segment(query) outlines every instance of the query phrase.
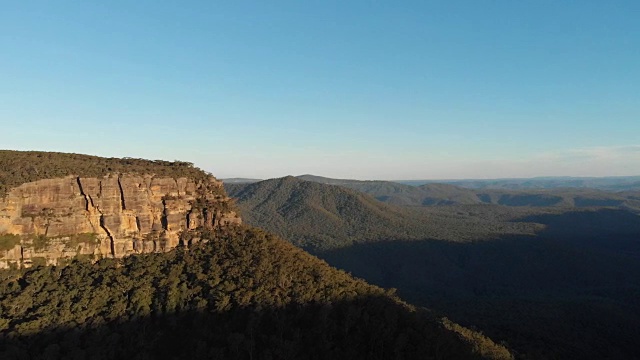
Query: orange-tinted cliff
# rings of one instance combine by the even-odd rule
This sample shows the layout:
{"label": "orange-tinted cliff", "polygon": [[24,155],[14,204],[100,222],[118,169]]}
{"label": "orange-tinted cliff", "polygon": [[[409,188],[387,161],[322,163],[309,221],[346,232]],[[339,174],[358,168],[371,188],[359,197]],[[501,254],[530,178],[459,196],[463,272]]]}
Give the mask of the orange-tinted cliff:
{"label": "orange-tinted cliff", "polygon": [[56,264],[78,255],[96,258],[105,257],[122,257],[130,254],[167,251],[179,245],[179,232],[201,227],[212,228],[241,223],[240,219],[233,210],[229,198],[224,195],[221,183],[211,176],[200,179],[163,177],[148,175],[110,174],[103,177],[81,177],[72,175],[63,178],[45,179],[26,183],[10,189],[0,201],[0,268],[38,264]]}

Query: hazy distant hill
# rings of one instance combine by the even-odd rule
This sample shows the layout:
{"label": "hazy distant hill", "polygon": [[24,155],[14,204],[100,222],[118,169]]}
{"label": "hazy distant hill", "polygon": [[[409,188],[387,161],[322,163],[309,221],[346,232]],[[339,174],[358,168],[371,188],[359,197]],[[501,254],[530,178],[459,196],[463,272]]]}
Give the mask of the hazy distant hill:
{"label": "hazy distant hill", "polygon": [[[364,180],[336,179],[312,175],[301,175],[296,178],[308,181],[345,187],[369,194],[378,200],[391,204],[408,206],[461,205],[468,204],[495,204],[509,206],[558,207],[577,207],[610,206],[640,211],[640,177],[582,178],[541,178],[519,179],[477,180],[445,180],[441,181],[425,180],[399,181]],[[224,183],[232,184],[237,183],[242,184],[260,182],[256,179],[241,179],[223,179]]]}
{"label": "hazy distant hill", "polygon": [[237,183],[251,183],[255,182],[262,181],[261,179],[241,178],[227,178],[225,179],[219,179],[224,183],[228,183],[232,184]]}
{"label": "hazy distant hill", "polygon": [[610,192],[601,190],[584,188],[571,188],[559,189],[541,190],[492,190],[488,189],[480,190],[475,190],[479,198],[484,202],[510,206],[544,206],[575,207],[579,208],[586,207],[614,207],[640,210],[640,201],[634,197],[634,192],[626,193]]}
{"label": "hazy distant hill", "polygon": [[450,184],[467,188],[480,189],[507,189],[511,190],[526,189],[544,189],[567,188],[587,188],[612,191],[640,190],[640,176],[624,176],[620,177],[547,177],[504,179],[485,179],[451,180],[408,180],[404,181],[400,180],[396,182],[416,186],[435,182]]}
{"label": "hazy distant hill", "polygon": [[[460,323],[474,326],[498,341],[505,341],[524,358],[637,358],[640,318],[640,216],[626,210],[600,207],[576,208],[574,203],[558,204],[568,198],[573,202],[585,191],[572,189],[558,199],[542,191],[531,200],[520,192],[482,192],[493,197],[486,202],[507,203],[511,206],[486,204],[410,207],[379,203],[372,198],[344,187],[348,186],[388,192],[397,189],[399,195],[415,194],[408,189],[391,183],[350,181],[340,186],[309,182],[289,177],[245,185],[226,185],[231,196],[237,197],[245,221],[281,234],[294,243],[301,245],[293,236],[310,239],[322,245],[308,248],[331,264],[381,286],[398,288],[399,294],[413,302],[440,310]],[[427,186],[433,197],[469,199],[454,186]],[[533,202],[538,206],[516,206]],[[543,207],[541,201],[545,201],[552,207]],[[349,234],[361,234],[352,239]]]}
{"label": "hazy distant hill", "polygon": [[[617,207],[640,210],[640,191],[614,192],[582,187],[570,188],[549,188],[523,187],[518,190],[513,190],[508,187],[494,188],[488,185],[484,187],[463,186],[468,183],[461,181],[453,185],[449,183],[428,183],[414,186],[400,183],[385,181],[366,181],[333,179],[309,175],[304,175],[299,178],[320,183],[338,185],[366,193],[381,201],[396,205],[415,206],[484,204],[493,204],[509,206],[552,207],[582,207],[605,206]],[[581,179],[583,185],[588,183]]]}

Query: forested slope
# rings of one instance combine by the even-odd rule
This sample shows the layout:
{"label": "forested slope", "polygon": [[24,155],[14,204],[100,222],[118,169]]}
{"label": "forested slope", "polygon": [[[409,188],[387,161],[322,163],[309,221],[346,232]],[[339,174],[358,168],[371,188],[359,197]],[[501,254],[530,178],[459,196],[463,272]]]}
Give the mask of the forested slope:
{"label": "forested slope", "polygon": [[[308,188],[314,193],[342,197],[354,192],[334,185],[289,181],[289,186],[283,187],[275,180],[237,187],[254,191],[229,191],[232,196],[239,194],[238,204],[248,222],[282,234],[293,243],[300,244],[294,236],[326,235],[328,246],[311,250],[330,264],[383,287],[396,287],[400,296],[414,303],[432,308],[449,316],[459,323],[479,329],[497,341],[506,342],[520,358],[535,359],[580,358],[585,359],[617,358],[631,359],[640,358],[637,345],[640,340],[640,287],[638,281],[640,277],[640,217],[634,212],[606,207],[550,207],[483,205],[457,205],[401,208],[378,202],[378,209],[396,209],[402,216],[389,223],[380,219],[363,235],[384,234],[389,238],[359,238],[354,240],[342,235],[362,230],[348,221],[351,213],[367,212],[368,206],[357,206],[358,202],[337,217],[343,218],[342,222],[321,221],[327,208],[319,205],[316,195],[306,196]],[[288,216],[288,209],[295,208],[298,213],[307,213],[306,217]],[[339,200],[323,199],[323,203],[331,203]]]}
{"label": "forested slope", "polygon": [[287,177],[248,184],[223,184],[229,196],[237,199],[243,220],[249,224],[267,229],[312,252],[347,246],[360,242],[396,240],[417,240],[426,238],[456,241],[468,241],[493,238],[507,234],[533,234],[537,228],[534,224],[523,222],[510,222],[488,217],[477,217],[469,216],[470,209],[461,209],[461,211],[442,211],[437,208],[408,208],[383,203],[366,194],[339,186],[329,185],[303,180],[293,177]]}
{"label": "forested slope", "polygon": [[239,227],[223,232],[189,233],[183,241],[194,242],[194,237],[209,241],[185,249],[179,248],[167,253],[133,256],[123,259],[104,259],[94,264],[77,260],[66,267],[39,267],[18,273],[1,272],[0,295],[0,358],[147,359],[338,359],[511,358],[506,350],[480,335],[403,303],[392,295],[334,268],[287,243],[261,231]]}

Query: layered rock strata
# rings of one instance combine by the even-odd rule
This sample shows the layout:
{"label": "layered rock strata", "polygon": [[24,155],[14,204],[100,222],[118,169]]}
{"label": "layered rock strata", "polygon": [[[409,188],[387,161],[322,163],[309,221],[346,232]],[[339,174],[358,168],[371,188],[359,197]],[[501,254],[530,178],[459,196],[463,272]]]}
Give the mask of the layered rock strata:
{"label": "layered rock strata", "polygon": [[41,180],[23,184],[10,190],[4,198],[0,198],[0,268],[19,266],[29,267],[35,264],[59,264],[76,256],[87,256],[92,258],[111,257],[119,258],[130,254],[168,251],[178,245],[180,231],[202,228],[216,228],[240,223],[240,219],[230,205],[230,199],[224,195],[221,182],[212,177],[202,180],[120,174],[114,174],[99,178],[85,178],[73,176],[62,178]]}

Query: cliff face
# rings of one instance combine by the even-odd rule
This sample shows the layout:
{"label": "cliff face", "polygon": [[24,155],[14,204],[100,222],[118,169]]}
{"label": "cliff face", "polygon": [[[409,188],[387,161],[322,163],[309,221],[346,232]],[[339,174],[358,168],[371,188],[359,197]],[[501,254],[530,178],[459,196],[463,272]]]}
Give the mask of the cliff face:
{"label": "cliff face", "polygon": [[130,254],[168,251],[178,245],[180,231],[200,228],[213,228],[240,223],[240,219],[230,205],[230,199],[222,194],[221,183],[211,176],[207,180],[115,174],[99,178],[68,177],[42,180],[23,184],[10,190],[4,198],[0,198],[0,269],[12,266],[31,266],[35,264],[58,264],[76,256],[103,257],[122,257]]}

